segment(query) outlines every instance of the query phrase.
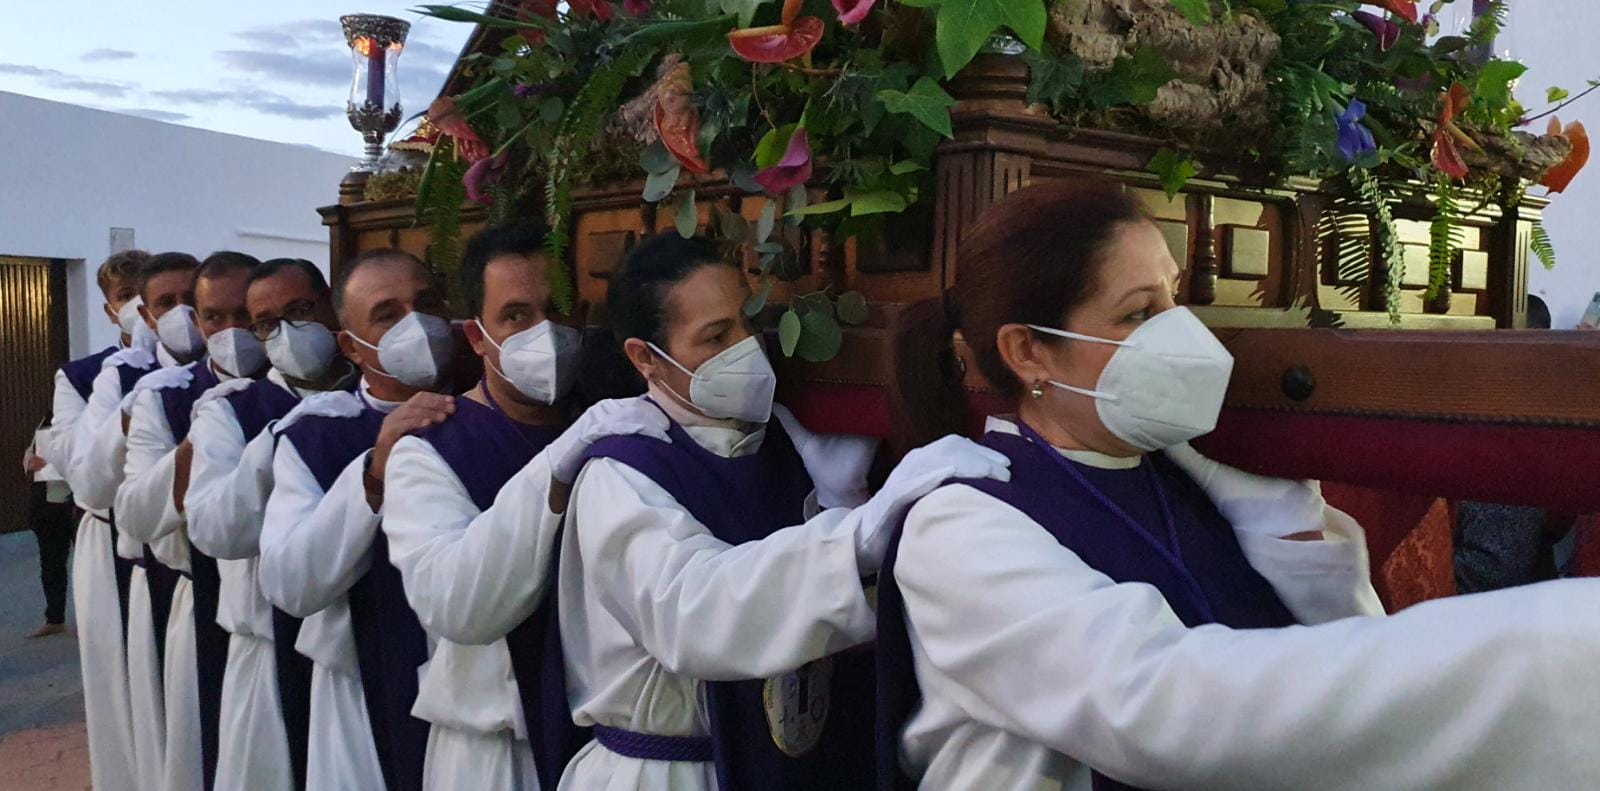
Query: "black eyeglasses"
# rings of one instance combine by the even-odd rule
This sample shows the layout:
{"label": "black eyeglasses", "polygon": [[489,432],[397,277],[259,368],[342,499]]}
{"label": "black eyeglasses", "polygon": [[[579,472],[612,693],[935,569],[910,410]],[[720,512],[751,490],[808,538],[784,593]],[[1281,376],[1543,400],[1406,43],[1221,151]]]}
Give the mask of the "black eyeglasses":
{"label": "black eyeglasses", "polygon": [[319,323],[313,318],[298,318],[285,317],[279,318],[264,319],[251,325],[250,329],[253,335],[263,342],[269,341],[280,333],[282,325],[286,323],[297,328],[303,328],[312,324]]}

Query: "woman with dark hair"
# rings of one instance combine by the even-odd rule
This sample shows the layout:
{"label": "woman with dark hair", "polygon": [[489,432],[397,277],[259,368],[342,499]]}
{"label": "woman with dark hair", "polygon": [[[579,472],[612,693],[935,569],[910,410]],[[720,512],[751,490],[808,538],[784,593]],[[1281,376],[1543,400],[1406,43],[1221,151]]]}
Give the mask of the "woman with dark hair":
{"label": "woman with dark hair", "polygon": [[869,440],[811,435],[772,401],[776,379],[758,335],[742,311],[750,291],[742,270],[721,259],[711,242],[668,234],[641,243],[612,276],[606,301],[610,325],[634,378],[670,422],[669,441],[643,436],[608,437],[591,446],[572,493],[560,557],[558,606],[570,701],[579,726],[594,726],[594,740],[580,751],[562,778],[562,789],[758,789],[762,790],[872,787],[872,657],[862,646],[873,638],[875,622],[864,579],[876,572],[891,528],[910,502],[947,478],[1005,475],[1000,455],[954,437],[910,455],[877,496],[865,498],[864,478],[876,445]]}
{"label": "woman with dark hair", "polygon": [[911,507],[879,575],[880,782],[932,789],[1149,788],[1600,788],[1600,760],[1590,743],[1600,728],[1600,688],[1591,675],[1600,651],[1600,582],[1567,582],[1428,604],[1385,618],[1370,584],[1364,535],[1353,519],[1326,505],[1316,484],[1260,478],[1210,462],[1185,444],[1214,428],[1233,364],[1228,352],[1193,314],[1174,303],[1181,272],[1137,200],[1115,187],[1053,183],[1021,189],[992,208],[962,241],[960,273],[947,296],[910,309],[896,335],[897,414],[901,440],[911,445],[968,428],[967,399],[952,337],[958,330],[978,371],[1016,412],[989,420],[983,444],[1009,458],[1010,480],[951,481]]}

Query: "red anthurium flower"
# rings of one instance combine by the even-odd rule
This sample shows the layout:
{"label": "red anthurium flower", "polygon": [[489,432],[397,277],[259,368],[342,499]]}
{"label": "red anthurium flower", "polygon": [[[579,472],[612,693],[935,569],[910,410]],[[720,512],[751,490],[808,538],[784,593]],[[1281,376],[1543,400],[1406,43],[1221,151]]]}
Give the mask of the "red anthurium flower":
{"label": "red anthurium flower", "polygon": [[670,113],[663,104],[657,103],[654,115],[655,126],[662,143],[685,170],[700,174],[708,173],[711,169],[699,152],[697,140],[701,126],[697,111],[691,106],[682,112]]}
{"label": "red anthurium flower", "polygon": [[1418,24],[1420,18],[1415,0],[1372,0],[1373,4],[1377,5],[1413,24]]}
{"label": "red anthurium flower", "polygon": [[1378,50],[1383,53],[1391,49],[1398,40],[1401,32],[1399,26],[1386,18],[1363,11],[1357,11],[1352,14],[1353,18],[1368,28],[1374,34],[1378,41]]}
{"label": "red anthurium flower", "polygon": [[875,5],[876,0],[832,0],[833,9],[839,14],[838,19],[841,25],[850,26],[858,24],[866,18]]}
{"label": "red anthurium flower", "polygon": [[596,19],[603,23],[608,22],[612,16],[612,9],[610,3],[605,0],[569,0],[568,5],[574,16],[592,15]]}
{"label": "red anthurium flower", "polygon": [[508,159],[508,153],[493,157],[486,157],[471,166],[463,176],[463,184],[468,199],[485,206],[491,206],[495,203],[491,190],[503,177]]}
{"label": "red anthurium flower", "polygon": [[1481,150],[1478,144],[1456,126],[1455,117],[1465,110],[1470,99],[1470,94],[1464,85],[1457,83],[1441,95],[1441,109],[1437,127],[1433,136],[1432,163],[1442,172],[1456,179],[1465,179],[1469,173],[1457,144],[1464,145],[1473,150]]}
{"label": "red anthurium flower", "polygon": [[490,154],[487,145],[471,128],[463,114],[456,108],[452,97],[445,96],[437,99],[431,104],[427,113],[427,118],[441,133],[450,137],[455,143],[457,155],[469,164],[476,164]]}
{"label": "red anthurium flower", "polygon": [[1572,145],[1572,152],[1565,161],[1550,170],[1541,182],[1552,193],[1562,193],[1586,164],[1590,155],[1590,145],[1584,125],[1580,122],[1574,122],[1562,128],[1558,119],[1552,119],[1550,126],[1550,134],[1564,136]]}
{"label": "red anthurium flower", "polygon": [[643,17],[651,11],[652,7],[652,0],[623,0],[623,9],[630,15],[634,17]]}
{"label": "red anthurium flower", "polygon": [[813,170],[812,155],[805,128],[800,128],[795,130],[790,137],[783,156],[774,166],[761,170],[755,174],[754,179],[768,195],[783,195],[793,188],[804,184],[810,179]]}
{"label": "red anthurium flower", "polygon": [[782,8],[781,19],[781,25],[785,27],[789,27],[793,25],[797,19],[803,5],[803,0],[785,0]]}
{"label": "red anthurium flower", "polygon": [[797,58],[809,53],[821,41],[824,31],[824,23],[819,17],[802,17],[791,25],[782,25],[734,30],[728,34],[729,43],[735,54],[747,61],[757,63],[780,63]]}

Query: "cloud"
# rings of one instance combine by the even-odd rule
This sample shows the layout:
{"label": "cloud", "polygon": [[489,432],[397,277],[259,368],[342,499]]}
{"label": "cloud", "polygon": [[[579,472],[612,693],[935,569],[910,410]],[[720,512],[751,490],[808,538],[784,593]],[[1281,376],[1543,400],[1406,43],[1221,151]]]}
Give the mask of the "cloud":
{"label": "cloud", "polygon": [[275,51],[286,51],[306,49],[325,49],[327,44],[335,42],[342,46],[344,39],[340,23],[333,19],[304,19],[296,21],[248,29],[234,33],[235,37]]}
{"label": "cloud", "polygon": [[143,108],[135,108],[125,109],[117,108],[110,111],[164,122],[175,123],[187,120],[192,117],[183,113],[162,110]]}
{"label": "cloud", "polygon": [[215,54],[230,68],[292,83],[334,86],[346,85],[350,82],[352,65],[348,57],[342,57],[336,52],[314,54],[276,51],[240,50],[223,50]]}
{"label": "cloud", "polygon": [[255,88],[246,87],[226,90],[206,89],[185,89],[153,92],[152,96],[161,100],[181,104],[208,106],[233,107],[252,110],[265,114],[299,120],[317,120],[340,116],[345,112],[343,106],[302,103],[284,95]]}
{"label": "cloud", "polygon": [[107,48],[98,48],[89,51],[80,56],[81,60],[88,62],[116,61],[133,59],[138,57],[137,53],[131,51]]}
{"label": "cloud", "polygon": [[33,78],[45,86],[62,90],[81,92],[109,98],[122,97],[135,87],[129,84],[95,79],[71,74],[54,69],[43,68],[22,64],[0,63],[0,74],[9,74]]}

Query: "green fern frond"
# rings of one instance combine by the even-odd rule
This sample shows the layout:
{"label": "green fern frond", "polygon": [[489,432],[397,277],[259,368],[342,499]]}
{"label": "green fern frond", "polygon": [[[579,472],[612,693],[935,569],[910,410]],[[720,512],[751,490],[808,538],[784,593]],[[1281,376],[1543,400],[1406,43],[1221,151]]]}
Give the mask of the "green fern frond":
{"label": "green fern frond", "polygon": [[1556,251],[1547,229],[1541,220],[1532,224],[1530,236],[1530,246],[1535,256],[1546,270],[1554,270],[1556,263]]}
{"label": "green fern frond", "polygon": [[417,222],[427,228],[429,239],[426,256],[429,263],[454,289],[455,279],[453,275],[459,263],[460,211],[466,196],[463,178],[467,169],[466,164],[455,156],[453,146],[443,142],[433,152],[418,191],[416,209]]}
{"label": "green fern frond", "polygon": [[1429,269],[1429,284],[1425,298],[1431,300],[1448,287],[1452,276],[1457,251],[1464,242],[1464,233],[1461,226],[1462,214],[1455,187],[1450,182],[1442,180],[1435,186],[1435,215],[1430,224]]}
{"label": "green fern frond", "polygon": [[1376,221],[1378,246],[1381,258],[1387,265],[1387,277],[1383,285],[1386,309],[1392,326],[1398,326],[1401,320],[1400,307],[1400,298],[1405,270],[1405,264],[1397,227],[1393,216],[1391,198],[1386,193],[1376,177],[1367,169],[1351,169],[1349,176],[1360,197]]}

